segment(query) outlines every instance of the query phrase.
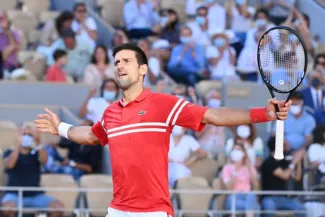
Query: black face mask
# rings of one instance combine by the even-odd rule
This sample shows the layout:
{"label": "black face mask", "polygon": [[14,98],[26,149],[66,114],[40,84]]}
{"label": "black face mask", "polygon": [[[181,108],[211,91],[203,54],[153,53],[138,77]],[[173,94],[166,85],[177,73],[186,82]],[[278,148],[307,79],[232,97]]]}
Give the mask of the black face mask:
{"label": "black face mask", "polygon": [[319,87],[321,83],[319,79],[315,78],[314,77],[311,81],[311,85],[315,88]]}

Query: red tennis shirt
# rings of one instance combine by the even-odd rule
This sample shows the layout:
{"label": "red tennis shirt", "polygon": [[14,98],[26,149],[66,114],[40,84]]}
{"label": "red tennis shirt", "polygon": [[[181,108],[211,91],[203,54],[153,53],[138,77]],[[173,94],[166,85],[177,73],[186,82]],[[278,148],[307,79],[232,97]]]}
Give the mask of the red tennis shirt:
{"label": "red tennis shirt", "polygon": [[102,145],[109,144],[112,168],[114,198],[111,202],[110,207],[123,211],[134,212],[150,212],[163,211],[173,216],[173,209],[170,201],[168,179],[168,157],[170,134],[174,125],[177,125],[198,131],[202,130],[204,126],[201,122],[207,108],[191,104],[184,100],[174,96],[160,93],[153,93],[147,88],[138,98],[126,105],[121,100],[110,105],[105,111],[101,121],[96,123],[92,128],[92,132],[98,137]]}

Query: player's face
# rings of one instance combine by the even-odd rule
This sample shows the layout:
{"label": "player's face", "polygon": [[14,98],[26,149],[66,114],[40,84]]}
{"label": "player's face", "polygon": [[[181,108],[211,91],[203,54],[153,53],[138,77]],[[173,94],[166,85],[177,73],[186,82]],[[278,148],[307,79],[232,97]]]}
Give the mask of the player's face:
{"label": "player's face", "polygon": [[142,77],[146,74],[147,70],[147,66],[145,65],[139,65],[137,60],[136,58],[136,54],[134,51],[128,50],[123,50],[119,52],[115,55],[114,65],[115,63],[115,78],[119,86],[122,90],[126,90],[130,88],[131,86],[140,82],[142,83],[143,79]]}

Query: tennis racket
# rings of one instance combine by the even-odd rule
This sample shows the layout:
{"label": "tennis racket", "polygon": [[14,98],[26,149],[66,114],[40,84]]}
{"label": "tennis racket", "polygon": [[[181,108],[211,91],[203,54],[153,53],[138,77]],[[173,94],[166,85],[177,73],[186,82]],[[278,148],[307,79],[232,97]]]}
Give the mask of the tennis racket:
{"label": "tennis racket", "polygon": [[[308,61],[307,58],[307,52],[305,44],[302,39],[297,33],[296,31],[288,27],[282,26],[278,26],[270,29],[263,34],[258,44],[257,57],[258,65],[261,76],[269,91],[272,97],[275,98],[274,92],[282,94],[288,94],[286,101],[288,101],[292,93],[296,90],[303,80],[305,76]],[[274,158],[280,160],[284,158],[283,148],[284,144],[284,122],[281,120],[276,120],[276,142]],[[280,108],[276,107],[276,111],[278,112]]]}

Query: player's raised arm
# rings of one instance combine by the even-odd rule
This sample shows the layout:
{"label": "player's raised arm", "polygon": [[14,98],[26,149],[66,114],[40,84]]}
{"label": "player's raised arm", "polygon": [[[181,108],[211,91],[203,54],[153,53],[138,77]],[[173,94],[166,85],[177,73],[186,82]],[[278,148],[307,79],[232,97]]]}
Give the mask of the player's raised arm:
{"label": "player's raised arm", "polygon": [[[97,132],[95,136],[94,129],[92,129],[97,127],[95,125],[93,128],[89,126],[73,126],[66,123],[60,121],[59,117],[49,109],[44,110],[48,113],[46,114],[42,114],[38,115],[38,119],[33,122],[35,122],[37,127],[41,132],[50,133],[54,135],[59,135],[69,139],[70,140],[76,143],[81,144],[87,144],[89,145],[102,143],[102,144],[106,142],[102,139],[99,139],[100,136]],[[105,132],[103,130],[102,135],[103,135],[103,137]]]}
{"label": "player's raised arm", "polygon": [[[203,118],[202,123],[207,124],[212,124],[218,126],[234,126],[247,124],[264,122],[277,120],[278,117],[280,120],[284,120],[287,118],[289,109],[291,105],[291,101],[286,102],[284,101],[278,101],[274,99],[269,99],[267,107],[262,108],[244,109],[238,109],[222,107],[213,109],[211,108],[206,111]],[[276,112],[275,106],[279,104],[280,108],[279,112]]]}

